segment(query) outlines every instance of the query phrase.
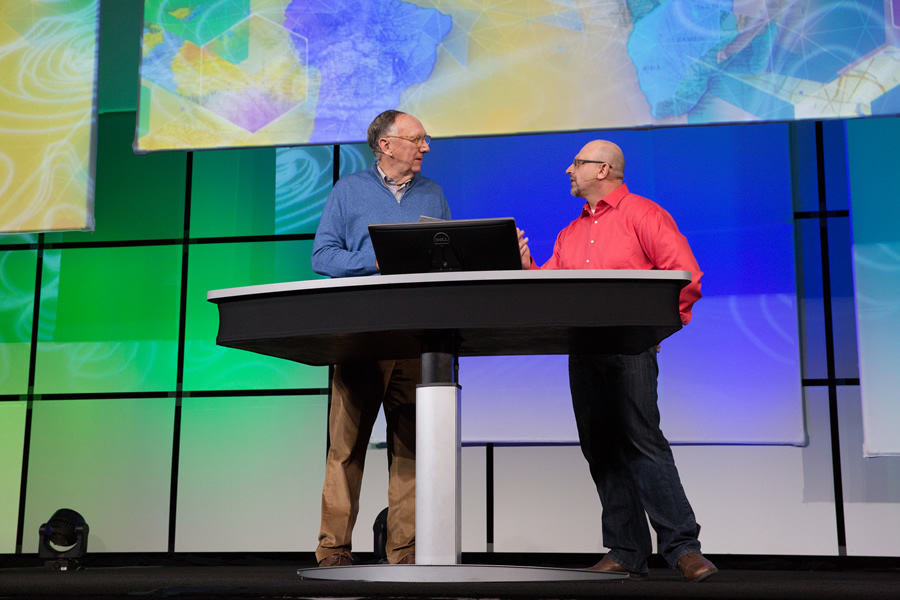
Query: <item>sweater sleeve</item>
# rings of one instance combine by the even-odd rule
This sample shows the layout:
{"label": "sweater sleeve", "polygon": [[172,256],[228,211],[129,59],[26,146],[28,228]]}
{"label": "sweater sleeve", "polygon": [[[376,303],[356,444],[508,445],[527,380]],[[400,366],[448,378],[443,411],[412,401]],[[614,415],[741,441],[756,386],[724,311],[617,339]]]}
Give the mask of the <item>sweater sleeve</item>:
{"label": "sweater sleeve", "polygon": [[441,210],[441,218],[444,220],[451,220],[451,211],[448,203],[442,189],[438,185],[439,196],[440,194]]}
{"label": "sweater sleeve", "polygon": [[377,272],[374,252],[369,244],[364,244],[358,249],[349,249],[347,243],[347,221],[344,213],[346,201],[344,187],[336,184],[327,200],[316,232],[312,254],[312,268],[316,273],[332,277],[342,277],[371,275]]}

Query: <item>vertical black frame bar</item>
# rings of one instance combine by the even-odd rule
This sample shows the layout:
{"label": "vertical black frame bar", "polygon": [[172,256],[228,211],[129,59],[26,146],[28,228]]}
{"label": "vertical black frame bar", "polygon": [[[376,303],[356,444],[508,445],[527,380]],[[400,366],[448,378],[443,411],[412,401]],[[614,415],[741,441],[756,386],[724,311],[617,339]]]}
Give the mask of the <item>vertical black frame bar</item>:
{"label": "vertical black frame bar", "polygon": [[190,239],[190,227],[192,184],[193,152],[186,152],[185,195],[182,246],[181,292],[180,297],[178,345],[177,356],[175,402],[173,426],[172,461],[171,468],[168,535],[167,547],[170,554],[175,552],[178,482],[180,455],[180,442],[182,407],[183,391],[183,376],[185,347],[186,315],[188,292],[188,266]]}
{"label": "vertical black frame bar", "polygon": [[495,503],[494,494],[494,443],[487,443],[485,447],[486,455],[486,474],[485,491],[486,513],[486,550],[490,553],[494,552],[494,507]]}
{"label": "vertical black frame bar", "polygon": [[845,517],[843,502],[843,490],[840,445],[834,341],[828,237],[828,217],[827,213],[823,122],[817,121],[815,125],[818,203],[821,260],[822,268],[823,303],[826,355],[828,399],[835,511],[836,530],[839,556],[847,556]]}

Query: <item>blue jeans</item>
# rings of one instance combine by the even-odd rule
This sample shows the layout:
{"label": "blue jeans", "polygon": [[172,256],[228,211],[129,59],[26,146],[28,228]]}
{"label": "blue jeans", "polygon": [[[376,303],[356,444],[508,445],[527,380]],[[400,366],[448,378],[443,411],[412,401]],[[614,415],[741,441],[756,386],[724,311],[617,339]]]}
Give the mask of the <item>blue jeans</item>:
{"label": "blue jeans", "polygon": [[648,572],[647,560],[653,549],[646,517],[657,533],[660,553],[673,568],[681,556],[690,552],[699,552],[698,528],[693,511],[683,489],[670,447],[661,429],[657,398],[658,367],[655,347],[637,355],[570,355],[569,360],[569,377],[575,417],[582,451],[587,461],[603,507],[602,520],[603,544],[610,549],[608,556],[632,572]]}

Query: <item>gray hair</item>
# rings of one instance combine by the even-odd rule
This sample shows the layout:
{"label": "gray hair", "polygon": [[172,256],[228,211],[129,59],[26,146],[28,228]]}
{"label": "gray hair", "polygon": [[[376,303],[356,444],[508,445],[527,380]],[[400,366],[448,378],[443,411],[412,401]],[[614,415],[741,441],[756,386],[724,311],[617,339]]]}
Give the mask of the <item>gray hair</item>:
{"label": "gray hair", "polygon": [[368,128],[367,135],[367,142],[376,158],[382,153],[379,144],[379,140],[384,137],[393,129],[397,117],[406,113],[396,110],[387,110],[378,115],[372,122]]}

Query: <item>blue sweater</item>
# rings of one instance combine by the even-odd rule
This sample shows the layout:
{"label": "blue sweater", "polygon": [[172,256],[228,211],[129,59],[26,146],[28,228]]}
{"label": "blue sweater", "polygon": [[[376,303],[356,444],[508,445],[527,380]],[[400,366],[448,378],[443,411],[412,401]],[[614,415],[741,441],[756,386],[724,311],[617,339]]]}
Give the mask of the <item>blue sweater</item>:
{"label": "blue sweater", "polygon": [[414,175],[412,182],[403,195],[400,204],[381,180],[377,167],[374,163],[371,168],[342,177],[334,186],[326,202],[315,237],[312,255],[312,268],[318,274],[336,277],[371,275],[377,273],[375,257],[368,231],[368,225],[378,223],[416,222],[423,216],[450,220],[450,210],[441,188],[437,183],[419,174]]}

